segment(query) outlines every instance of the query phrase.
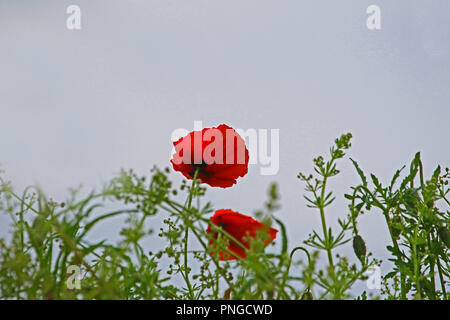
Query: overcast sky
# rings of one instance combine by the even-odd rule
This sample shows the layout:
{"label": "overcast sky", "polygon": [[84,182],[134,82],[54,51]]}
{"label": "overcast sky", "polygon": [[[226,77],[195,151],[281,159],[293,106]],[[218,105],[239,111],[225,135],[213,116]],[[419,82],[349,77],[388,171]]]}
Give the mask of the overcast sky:
{"label": "overcast sky", "polygon": [[[417,151],[422,151],[426,174],[430,174],[437,164],[450,166],[449,129],[450,108],[450,2],[446,0],[364,1],[271,0],[183,1],[167,0],[115,1],[111,0],[33,1],[0,0],[0,165],[17,189],[36,183],[56,199],[64,199],[68,188],[83,184],[88,188],[99,187],[122,168],[133,168],[145,175],[154,164],[162,167],[170,165],[171,133],[178,128],[192,129],[195,120],[201,120],[206,128],[224,123],[236,128],[280,129],[280,170],[276,176],[261,176],[258,165],[252,165],[247,176],[230,189],[208,189],[207,198],[214,202],[216,209],[229,208],[250,214],[263,205],[269,183],[279,182],[283,208],[278,214],[287,224],[291,245],[300,244],[313,228],[320,230],[318,213],[306,208],[302,195],[304,186],[296,177],[299,171],[312,172],[312,157],[327,153],[334,139],[342,133],[353,132],[354,140],[349,154],[366,171],[376,173],[383,182],[389,181],[396,169],[409,162]],[[342,196],[359,179],[346,157],[339,163],[342,173],[331,182],[338,199],[328,212],[330,221],[346,215],[346,203]],[[386,229],[381,214],[374,212],[361,220],[360,231],[377,258],[385,258]],[[381,30],[368,30],[366,26],[366,7],[376,3],[381,9]],[[81,7],[81,30],[68,30],[66,9],[71,3]],[[8,233],[7,217],[0,217],[0,236]],[[179,183],[181,175],[173,172],[171,178]]]}

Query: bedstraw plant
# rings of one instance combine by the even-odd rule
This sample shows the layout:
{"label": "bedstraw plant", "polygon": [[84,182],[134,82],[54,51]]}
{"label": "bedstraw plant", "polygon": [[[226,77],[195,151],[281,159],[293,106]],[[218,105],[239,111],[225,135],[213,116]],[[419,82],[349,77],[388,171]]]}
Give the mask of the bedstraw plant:
{"label": "bedstraw plant", "polygon": [[[368,299],[368,294],[354,291],[356,282],[366,280],[369,268],[380,265],[381,260],[373,257],[357,227],[362,214],[382,214],[391,240],[385,251],[392,269],[382,276],[383,287],[374,298],[389,299],[448,299],[449,263],[449,170],[438,166],[430,178],[425,178],[420,154],[416,155],[404,176],[405,167],[397,171],[389,184],[385,185],[372,173],[369,180],[355,161],[346,159],[345,154],[350,147],[351,134],[344,134],[336,140],[327,157],[319,156],[313,160],[313,174],[298,174],[300,185],[305,187],[304,200],[299,197],[299,203],[315,209],[321,230],[313,230],[303,243],[290,244],[285,225],[278,217],[281,206],[277,184],[270,185],[267,201],[254,217],[229,209],[217,208],[207,200],[207,188],[232,186],[247,173],[248,154],[244,153],[244,160],[225,175],[223,169],[205,160],[199,163],[174,162],[176,156],[182,157],[179,151],[172,161],[173,169],[182,173],[187,179],[175,186],[170,179],[173,170],[153,168],[148,176],[140,176],[132,170],[123,170],[99,191],[83,195],[81,190],[72,190],[65,201],[55,201],[38,188],[30,187],[18,193],[0,173],[0,213],[10,217],[9,236],[0,239],[0,299],[312,299]],[[362,183],[348,189],[348,193],[339,195],[328,189],[330,179],[337,179],[339,161],[351,161]],[[346,198],[349,210],[343,216],[329,210],[336,197]],[[113,225],[121,227],[116,237],[109,239],[102,232]],[[353,248],[354,256],[343,256],[340,249],[346,246]],[[212,129],[227,130],[233,129],[223,125]],[[332,222],[338,222],[337,231],[331,228]],[[184,143],[181,138],[175,145]]]}

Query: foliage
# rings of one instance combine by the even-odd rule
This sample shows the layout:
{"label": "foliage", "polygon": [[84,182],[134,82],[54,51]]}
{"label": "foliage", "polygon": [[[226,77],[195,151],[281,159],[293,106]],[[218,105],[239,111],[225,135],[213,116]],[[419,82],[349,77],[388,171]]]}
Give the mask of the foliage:
{"label": "foliage", "polygon": [[[352,296],[355,282],[367,280],[368,269],[382,262],[373,258],[357,228],[358,219],[365,211],[378,210],[383,214],[392,242],[387,248],[394,268],[383,276],[382,299],[448,299],[449,259],[449,202],[447,198],[449,170],[436,169],[429,180],[424,179],[422,163],[418,153],[412,161],[409,172],[398,185],[402,170],[397,171],[389,185],[385,186],[372,174],[370,183],[356,162],[352,160],[362,182],[344,196],[349,202],[348,215],[338,218],[339,230],[334,232],[329,226],[328,208],[336,197],[327,189],[329,180],[338,175],[337,162],[343,158],[350,146],[351,134],[346,134],[335,140],[328,160],[321,156],[314,158],[314,175],[299,174],[299,178],[306,186],[306,205],[317,210],[323,230],[312,232],[304,244],[290,248],[285,226],[275,213],[281,208],[277,184],[270,185],[268,201],[255,215],[265,224],[279,229],[280,252],[273,253],[265,248],[263,235],[253,241],[246,258],[233,261],[219,261],[210,246],[211,236],[204,231],[209,227],[220,234],[215,244],[225,250],[228,242],[236,239],[209,220],[214,211],[212,203],[205,202],[206,190],[195,178],[176,187],[169,179],[170,170],[153,169],[149,178],[124,170],[100,191],[81,196],[79,191],[72,191],[66,202],[57,202],[45,196],[41,190],[33,187],[26,188],[21,194],[15,192],[10,182],[0,178],[0,212],[11,217],[11,240],[0,239],[0,298],[5,299],[327,299],[368,298],[364,291],[359,298]],[[92,240],[95,229],[111,219],[124,216],[124,222],[115,243],[108,240]],[[158,238],[163,245],[154,252],[146,251],[144,242]],[[343,257],[336,250],[344,246],[354,247],[355,257]],[[149,228],[155,216],[161,217],[162,226],[157,233]],[[327,262],[321,264],[320,251],[326,254]],[[301,267],[300,273],[291,271],[294,264]],[[77,269],[81,272],[78,288]],[[116,208],[110,212],[107,207]]]}
{"label": "foliage", "polygon": [[[386,247],[392,256],[389,260],[395,264],[393,270],[385,275],[383,280],[385,284],[384,292],[392,299],[406,299],[411,295],[417,299],[448,299],[446,286],[449,276],[448,238],[449,230],[449,210],[440,209],[439,205],[448,206],[450,204],[446,196],[449,192],[447,185],[450,175],[448,167],[443,174],[439,165],[435,170],[430,179],[425,181],[420,153],[417,153],[411,163],[409,172],[397,188],[397,182],[404,167],[395,173],[389,185],[384,187],[375,175],[371,174],[372,188],[369,187],[368,180],[356,162],[352,161],[363,183],[352,188],[353,193],[345,195],[351,202],[349,207],[353,221],[363,213],[362,209],[370,210],[374,208],[379,209],[383,215],[393,244]],[[393,288],[389,287],[388,283],[394,284]]]}

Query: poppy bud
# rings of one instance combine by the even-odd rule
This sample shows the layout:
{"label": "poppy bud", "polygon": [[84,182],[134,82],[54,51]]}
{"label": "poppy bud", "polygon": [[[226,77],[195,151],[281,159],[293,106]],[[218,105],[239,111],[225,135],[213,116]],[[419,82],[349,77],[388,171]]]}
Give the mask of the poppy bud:
{"label": "poppy bud", "polygon": [[392,220],[392,234],[395,239],[398,239],[402,231],[401,227],[400,226],[402,222],[400,216],[394,216],[394,218]]}
{"label": "poppy bud", "polygon": [[365,243],[361,236],[357,235],[355,235],[355,236],[353,239],[353,248],[356,255],[361,262],[362,263],[364,263],[364,259],[366,254],[366,248]]}
{"label": "poppy bud", "polygon": [[417,205],[420,201],[420,198],[418,193],[416,189],[412,188],[409,188],[404,191],[403,196],[404,203],[407,210],[415,212],[417,210],[415,210]]}
{"label": "poppy bud", "polygon": [[224,295],[223,300],[230,300],[231,296],[232,290],[233,289],[229,288],[225,291]]}
{"label": "poppy bud", "polygon": [[450,231],[447,227],[443,226],[438,229],[438,233],[441,240],[449,249],[450,247]]}

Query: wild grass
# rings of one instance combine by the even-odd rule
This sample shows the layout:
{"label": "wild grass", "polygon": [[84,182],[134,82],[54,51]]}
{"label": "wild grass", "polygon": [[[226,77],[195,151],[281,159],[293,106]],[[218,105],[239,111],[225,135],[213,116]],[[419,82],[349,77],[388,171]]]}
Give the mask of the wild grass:
{"label": "wild grass", "polygon": [[[371,253],[358,229],[358,222],[362,214],[372,211],[383,216],[391,240],[386,250],[393,268],[381,277],[382,287],[376,299],[448,299],[449,265],[448,250],[450,246],[448,184],[450,173],[438,166],[430,177],[424,177],[421,155],[417,153],[410,165],[397,171],[389,184],[383,185],[374,174],[367,177],[355,160],[351,160],[361,181],[358,185],[349,187],[347,194],[336,195],[329,188],[329,181],[339,175],[338,165],[350,147],[351,134],[346,134],[336,139],[327,157],[319,156],[313,160],[313,174],[298,174],[299,183],[304,185],[307,206],[315,209],[321,225],[320,230],[312,230],[309,239],[289,247],[285,224],[276,216],[280,206],[277,185],[272,183],[264,210],[258,211],[257,218],[279,230],[280,251],[274,254],[265,253],[262,236],[255,240],[247,251],[247,257],[233,261],[219,261],[210,246],[211,237],[205,232],[208,225],[220,234],[216,244],[226,250],[228,241],[235,241],[231,235],[209,221],[215,205],[207,201],[207,189],[195,179],[177,186],[170,181],[171,170],[153,169],[150,176],[139,176],[132,171],[122,171],[100,192],[81,197],[75,190],[63,203],[53,201],[37,188],[29,187],[19,193],[14,190],[12,184],[0,177],[0,214],[9,214],[11,239],[0,239],[0,298],[5,299],[368,299],[366,292],[352,297],[352,288],[356,282],[367,280],[367,271],[381,263]],[[89,240],[92,229],[117,216],[127,217],[115,242]],[[347,215],[338,218],[339,230],[332,230],[327,210],[336,197],[344,197],[349,202]],[[146,221],[156,215],[163,217],[163,227],[156,233],[149,231]],[[343,246],[352,246],[358,263],[350,263],[355,258],[338,255],[336,249]],[[151,251],[143,245],[144,240],[159,237],[164,246]],[[112,202],[116,210],[104,211],[104,202]],[[318,260],[321,252],[327,261],[319,267]],[[191,250],[194,241],[201,246],[201,250]],[[301,272],[292,272],[292,265],[301,266]]]}

